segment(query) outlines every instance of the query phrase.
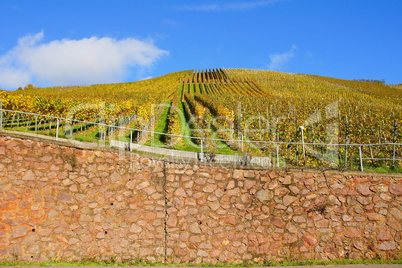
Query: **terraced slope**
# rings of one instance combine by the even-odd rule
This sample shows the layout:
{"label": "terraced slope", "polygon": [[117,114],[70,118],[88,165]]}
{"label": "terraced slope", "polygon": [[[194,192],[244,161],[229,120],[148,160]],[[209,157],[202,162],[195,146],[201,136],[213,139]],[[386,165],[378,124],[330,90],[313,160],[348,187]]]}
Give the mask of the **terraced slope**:
{"label": "terraced slope", "polygon": [[[150,143],[154,145],[189,150],[198,150],[202,138],[224,139],[228,141],[204,141],[205,149],[210,152],[236,153],[269,156],[274,157],[278,150],[278,144],[239,143],[234,140],[306,143],[360,144],[394,143],[402,141],[402,91],[400,87],[374,83],[339,79],[312,75],[292,74],[261,70],[214,68],[216,69],[192,70],[174,73],[143,81],[127,83],[30,89],[11,92],[0,92],[0,96],[3,100],[3,108],[59,116],[69,117],[98,122],[102,120],[108,123],[124,125],[133,128],[189,136],[193,138],[170,137],[162,135],[148,135],[134,136],[137,142]],[[283,160],[294,164],[306,163],[310,166],[325,166],[325,161],[317,159],[317,155],[322,154],[329,150],[326,146],[312,145],[307,149],[299,145],[279,145]],[[402,157],[401,147],[390,146],[363,147],[363,153],[377,158]],[[348,156],[357,154],[358,147],[343,147],[335,148],[338,160],[347,166]],[[91,129],[82,132],[77,131],[77,136],[87,136]],[[100,134],[92,133],[89,137],[98,138]],[[130,134],[126,133],[123,138],[127,139]],[[381,162],[372,160],[373,164]]]}

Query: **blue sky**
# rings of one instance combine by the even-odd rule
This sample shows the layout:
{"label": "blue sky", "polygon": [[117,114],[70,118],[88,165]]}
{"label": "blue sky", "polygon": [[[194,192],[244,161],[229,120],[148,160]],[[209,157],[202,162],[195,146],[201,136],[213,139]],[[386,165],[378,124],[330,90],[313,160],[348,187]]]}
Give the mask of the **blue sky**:
{"label": "blue sky", "polygon": [[402,83],[402,0],[215,0],[196,1],[172,0],[168,1],[156,0],[139,1],[129,0],[104,1],[98,0],[45,0],[0,0],[0,89],[12,90],[32,82],[39,86],[92,84],[133,81],[154,77],[177,71],[206,68],[244,68],[274,70],[292,73],[308,73],[346,79],[385,79],[387,83]]}

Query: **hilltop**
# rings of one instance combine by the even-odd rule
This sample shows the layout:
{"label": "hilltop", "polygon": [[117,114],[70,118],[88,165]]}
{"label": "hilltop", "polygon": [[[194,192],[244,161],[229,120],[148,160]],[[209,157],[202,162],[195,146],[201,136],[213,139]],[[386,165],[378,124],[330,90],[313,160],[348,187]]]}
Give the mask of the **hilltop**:
{"label": "hilltop", "polygon": [[[262,70],[214,68],[216,69],[192,70],[172,73],[155,78],[136,82],[82,86],[34,88],[9,92],[0,92],[4,109],[16,110],[97,122],[101,119],[108,123],[117,124],[141,130],[152,130],[179,135],[235,140],[240,139],[255,141],[300,142],[303,134],[304,142],[317,143],[343,143],[370,144],[400,141],[402,136],[402,88],[378,83],[342,79],[304,74],[293,74]],[[205,147],[212,152],[234,153],[239,151],[256,155],[270,155],[275,148],[267,146],[246,146],[241,148],[229,142],[212,142]],[[198,146],[200,141],[196,139],[171,138],[159,135],[153,138],[156,145],[191,150]],[[285,155],[301,155],[301,148],[283,148]],[[137,141],[146,142],[151,138],[137,135]],[[288,161],[300,160],[289,156]],[[90,137],[98,137],[95,133]]]}

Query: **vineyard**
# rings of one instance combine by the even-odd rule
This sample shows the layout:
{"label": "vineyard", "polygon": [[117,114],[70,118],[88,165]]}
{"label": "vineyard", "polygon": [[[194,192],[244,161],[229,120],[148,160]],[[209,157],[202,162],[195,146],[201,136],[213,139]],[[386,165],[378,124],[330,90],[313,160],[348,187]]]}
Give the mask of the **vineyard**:
{"label": "vineyard", "polygon": [[[66,118],[63,122],[32,115],[24,115],[2,112],[2,128],[24,131],[33,131],[48,135],[55,135],[55,128],[63,129],[61,136],[87,141],[116,139],[166,148],[211,153],[268,156],[279,166],[335,167],[354,169],[358,166],[358,156],[365,156],[365,164],[374,167],[398,168],[402,154],[402,88],[398,85],[392,85],[301,74],[292,74],[261,70],[215,68],[177,72],[151,79],[129,83],[43,88],[33,88],[9,92],[0,91],[2,109]],[[125,127],[116,133],[112,126]],[[94,125],[88,122],[100,123]]]}

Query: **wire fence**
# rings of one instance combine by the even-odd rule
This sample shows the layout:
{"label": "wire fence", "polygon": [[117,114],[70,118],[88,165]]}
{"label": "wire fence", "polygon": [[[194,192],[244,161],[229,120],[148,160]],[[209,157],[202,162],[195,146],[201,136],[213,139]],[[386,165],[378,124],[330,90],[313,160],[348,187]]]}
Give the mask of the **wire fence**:
{"label": "wire fence", "polygon": [[246,134],[240,139],[228,139],[188,136],[165,133],[144,129],[139,129],[127,127],[135,116],[122,119],[113,124],[106,124],[105,120],[99,119],[93,122],[67,118],[3,109],[0,101],[0,129],[47,135],[52,137],[56,140],[63,138],[81,141],[96,142],[104,146],[117,147],[121,149],[151,152],[160,155],[185,155],[201,162],[220,162],[224,159],[231,159],[243,166],[249,166],[260,162],[260,166],[271,167],[326,167],[365,170],[365,168],[382,167],[398,167],[402,157],[402,143],[354,144],[319,143],[299,142],[271,141],[263,141],[247,140]]}

